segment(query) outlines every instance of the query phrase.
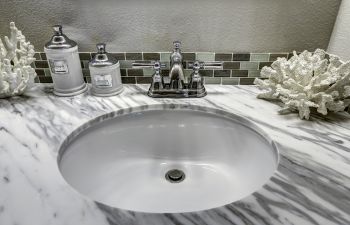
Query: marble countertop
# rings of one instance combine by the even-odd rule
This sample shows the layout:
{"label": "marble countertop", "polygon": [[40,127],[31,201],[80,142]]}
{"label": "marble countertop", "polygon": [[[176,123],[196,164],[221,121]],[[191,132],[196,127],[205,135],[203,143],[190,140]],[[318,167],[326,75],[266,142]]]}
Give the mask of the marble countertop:
{"label": "marble countertop", "polygon": [[[207,86],[208,96],[200,99],[152,99],[145,95],[148,85],[125,85],[125,90],[120,96],[101,98],[85,94],[70,98],[61,98],[53,96],[51,86],[40,84],[32,91],[21,97],[0,100],[0,225],[7,225],[139,225],[156,225],[165,224],[169,225],[242,224],[266,225],[279,224],[320,224],[331,225],[350,224],[350,116],[344,113],[333,114],[328,118],[313,116],[310,121],[299,120],[296,114],[283,116],[276,114],[279,106],[273,103],[260,100],[255,97],[259,90],[252,86]],[[65,182],[59,171],[57,163],[58,149],[67,136],[78,127],[98,116],[124,108],[163,103],[186,104],[216,108],[240,115],[250,120],[267,133],[277,145],[280,152],[280,163],[275,174],[263,188],[242,200],[219,208],[191,213],[165,214],[149,214],[126,211],[98,204],[78,193]]]}

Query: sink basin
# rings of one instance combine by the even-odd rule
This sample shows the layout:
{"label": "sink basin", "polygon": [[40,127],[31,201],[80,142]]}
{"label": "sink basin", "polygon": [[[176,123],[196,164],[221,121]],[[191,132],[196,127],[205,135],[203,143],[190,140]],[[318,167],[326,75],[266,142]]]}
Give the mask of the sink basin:
{"label": "sink basin", "polygon": [[133,211],[155,213],[177,213],[204,210],[222,206],[239,200],[260,189],[270,178],[274,173],[278,164],[278,152],[273,142],[252,123],[242,117],[219,110],[195,106],[173,105],[163,105],[125,110],[100,117],[81,127],[68,138],[61,147],[58,162],[61,173],[67,182],[78,191],[93,200],[112,207]]}

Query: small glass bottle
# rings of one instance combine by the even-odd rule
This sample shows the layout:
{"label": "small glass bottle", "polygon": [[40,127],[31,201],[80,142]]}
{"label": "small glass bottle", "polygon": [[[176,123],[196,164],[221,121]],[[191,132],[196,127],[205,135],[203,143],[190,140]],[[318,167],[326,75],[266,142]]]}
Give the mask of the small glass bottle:
{"label": "small glass bottle", "polygon": [[115,59],[112,55],[106,52],[106,44],[100,43],[96,45],[97,49],[97,53],[90,62],[89,65],[92,86],[91,91],[92,94],[98,96],[110,96],[120,94],[123,90],[122,82],[121,80],[120,65],[119,61]]}
{"label": "small glass bottle", "polygon": [[86,83],[84,82],[78,50],[77,43],[72,40],[70,40],[67,36],[63,34],[61,25],[53,25],[54,34],[49,42],[45,44],[44,50],[46,54],[48,60],[52,78],[54,86],[54,94],[60,96],[66,97],[67,96],[72,96],[80,94],[84,92],[88,89]]}

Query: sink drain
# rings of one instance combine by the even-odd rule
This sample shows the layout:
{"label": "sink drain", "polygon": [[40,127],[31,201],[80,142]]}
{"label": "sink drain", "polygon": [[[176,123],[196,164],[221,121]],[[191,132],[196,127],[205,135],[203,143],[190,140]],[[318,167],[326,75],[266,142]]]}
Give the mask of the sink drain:
{"label": "sink drain", "polygon": [[183,171],[175,169],[171,170],[169,170],[165,175],[166,180],[172,183],[178,183],[182,182],[185,178],[185,173]]}

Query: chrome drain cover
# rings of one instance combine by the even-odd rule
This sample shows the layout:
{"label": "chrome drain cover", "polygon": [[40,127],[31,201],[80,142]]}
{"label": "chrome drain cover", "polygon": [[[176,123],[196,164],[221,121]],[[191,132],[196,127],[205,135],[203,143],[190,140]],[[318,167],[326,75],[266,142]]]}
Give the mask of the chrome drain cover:
{"label": "chrome drain cover", "polygon": [[182,182],[185,178],[185,173],[183,171],[176,169],[172,169],[174,170],[169,170],[165,175],[166,180],[172,183],[178,183]]}

